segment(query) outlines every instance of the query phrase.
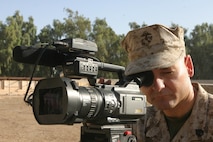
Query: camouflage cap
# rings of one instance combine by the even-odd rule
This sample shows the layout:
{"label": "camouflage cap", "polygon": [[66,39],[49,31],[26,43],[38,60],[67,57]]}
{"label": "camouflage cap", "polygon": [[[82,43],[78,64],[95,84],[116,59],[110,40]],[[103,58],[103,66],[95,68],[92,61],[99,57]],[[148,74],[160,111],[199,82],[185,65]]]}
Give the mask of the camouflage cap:
{"label": "camouflage cap", "polygon": [[128,32],[126,36],[122,42],[123,49],[124,47],[128,53],[129,63],[125,71],[125,75],[129,75],[146,71],[158,68],[165,68],[171,66],[179,59],[183,56],[185,56],[185,51],[184,32],[183,28],[179,27],[173,28],[169,28],[162,25],[155,24],[155,25],[148,26]]}

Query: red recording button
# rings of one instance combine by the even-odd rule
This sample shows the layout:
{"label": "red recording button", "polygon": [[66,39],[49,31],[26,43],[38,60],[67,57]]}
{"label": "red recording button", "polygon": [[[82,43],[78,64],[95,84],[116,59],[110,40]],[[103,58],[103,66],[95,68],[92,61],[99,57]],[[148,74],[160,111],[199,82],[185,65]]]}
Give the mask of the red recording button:
{"label": "red recording button", "polygon": [[132,132],[130,131],[125,131],[124,134],[124,136],[131,135],[132,135]]}

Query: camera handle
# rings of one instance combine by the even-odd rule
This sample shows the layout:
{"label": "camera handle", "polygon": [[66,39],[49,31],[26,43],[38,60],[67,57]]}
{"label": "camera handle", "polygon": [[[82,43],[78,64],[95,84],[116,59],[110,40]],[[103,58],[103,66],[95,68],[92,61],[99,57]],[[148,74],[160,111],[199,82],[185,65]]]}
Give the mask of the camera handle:
{"label": "camera handle", "polygon": [[81,128],[81,142],[137,142],[136,138],[133,134],[132,136],[132,128],[127,128],[124,124],[120,124],[104,125],[98,125],[91,124],[87,125],[83,125]]}

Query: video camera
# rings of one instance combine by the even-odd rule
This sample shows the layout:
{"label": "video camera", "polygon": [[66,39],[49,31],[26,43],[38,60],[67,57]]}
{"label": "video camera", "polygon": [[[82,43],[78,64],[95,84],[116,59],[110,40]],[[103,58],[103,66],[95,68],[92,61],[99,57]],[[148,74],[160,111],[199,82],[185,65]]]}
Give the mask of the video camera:
{"label": "video camera", "polygon": [[[132,134],[127,136],[124,134],[128,131],[132,132],[132,128],[126,128],[126,124],[133,124],[141,117],[145,115],[146,111],[146,100],[145,96],[141,94],[138,86],[134,81],[134,79],[126,79],[124,75],[125,67],[101,62],[96,58],[94,56],[97,51],[97,45],[93,42],[77,38],[78,39],[66,39],[46,44],[41,44],[38,46],[24,47],[26,46],[16,46],[13,51],[13,59],[18,62],[53,67],[62,66],[64,77],[56,76],[40,80],[36,86],[33,94],[27,97],[28,91],[26,93],[24,101],[32,105],[35,118],[39,124],[67,124],[82,123],[84,124],[81,129],[81,142],[88,141],[96,141],[95,139],[106,142],[113,142],[124,141],[133,142],[137,140]],[[118,73],[118,82],[113,85],[100,84],[96,83],[96,80],[99,70]],[[90,85],[88,86],[79,86],[75,79],[87,78]],[[32,80],[33,75],[31,77]]]}

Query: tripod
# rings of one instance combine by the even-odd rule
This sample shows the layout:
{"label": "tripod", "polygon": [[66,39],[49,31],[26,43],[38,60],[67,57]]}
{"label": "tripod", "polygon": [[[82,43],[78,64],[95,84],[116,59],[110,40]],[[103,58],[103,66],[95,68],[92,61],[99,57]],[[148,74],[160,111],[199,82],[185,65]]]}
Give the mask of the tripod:
{"label": "tripod", "polygon": [[137,142],[136,138],[133,134],[132,136],[132,128],[126,128],[124,124],[120,124],[104,125],[96,125],[93,124],[89,125],[85,125],[81,127],[81,142]]}

